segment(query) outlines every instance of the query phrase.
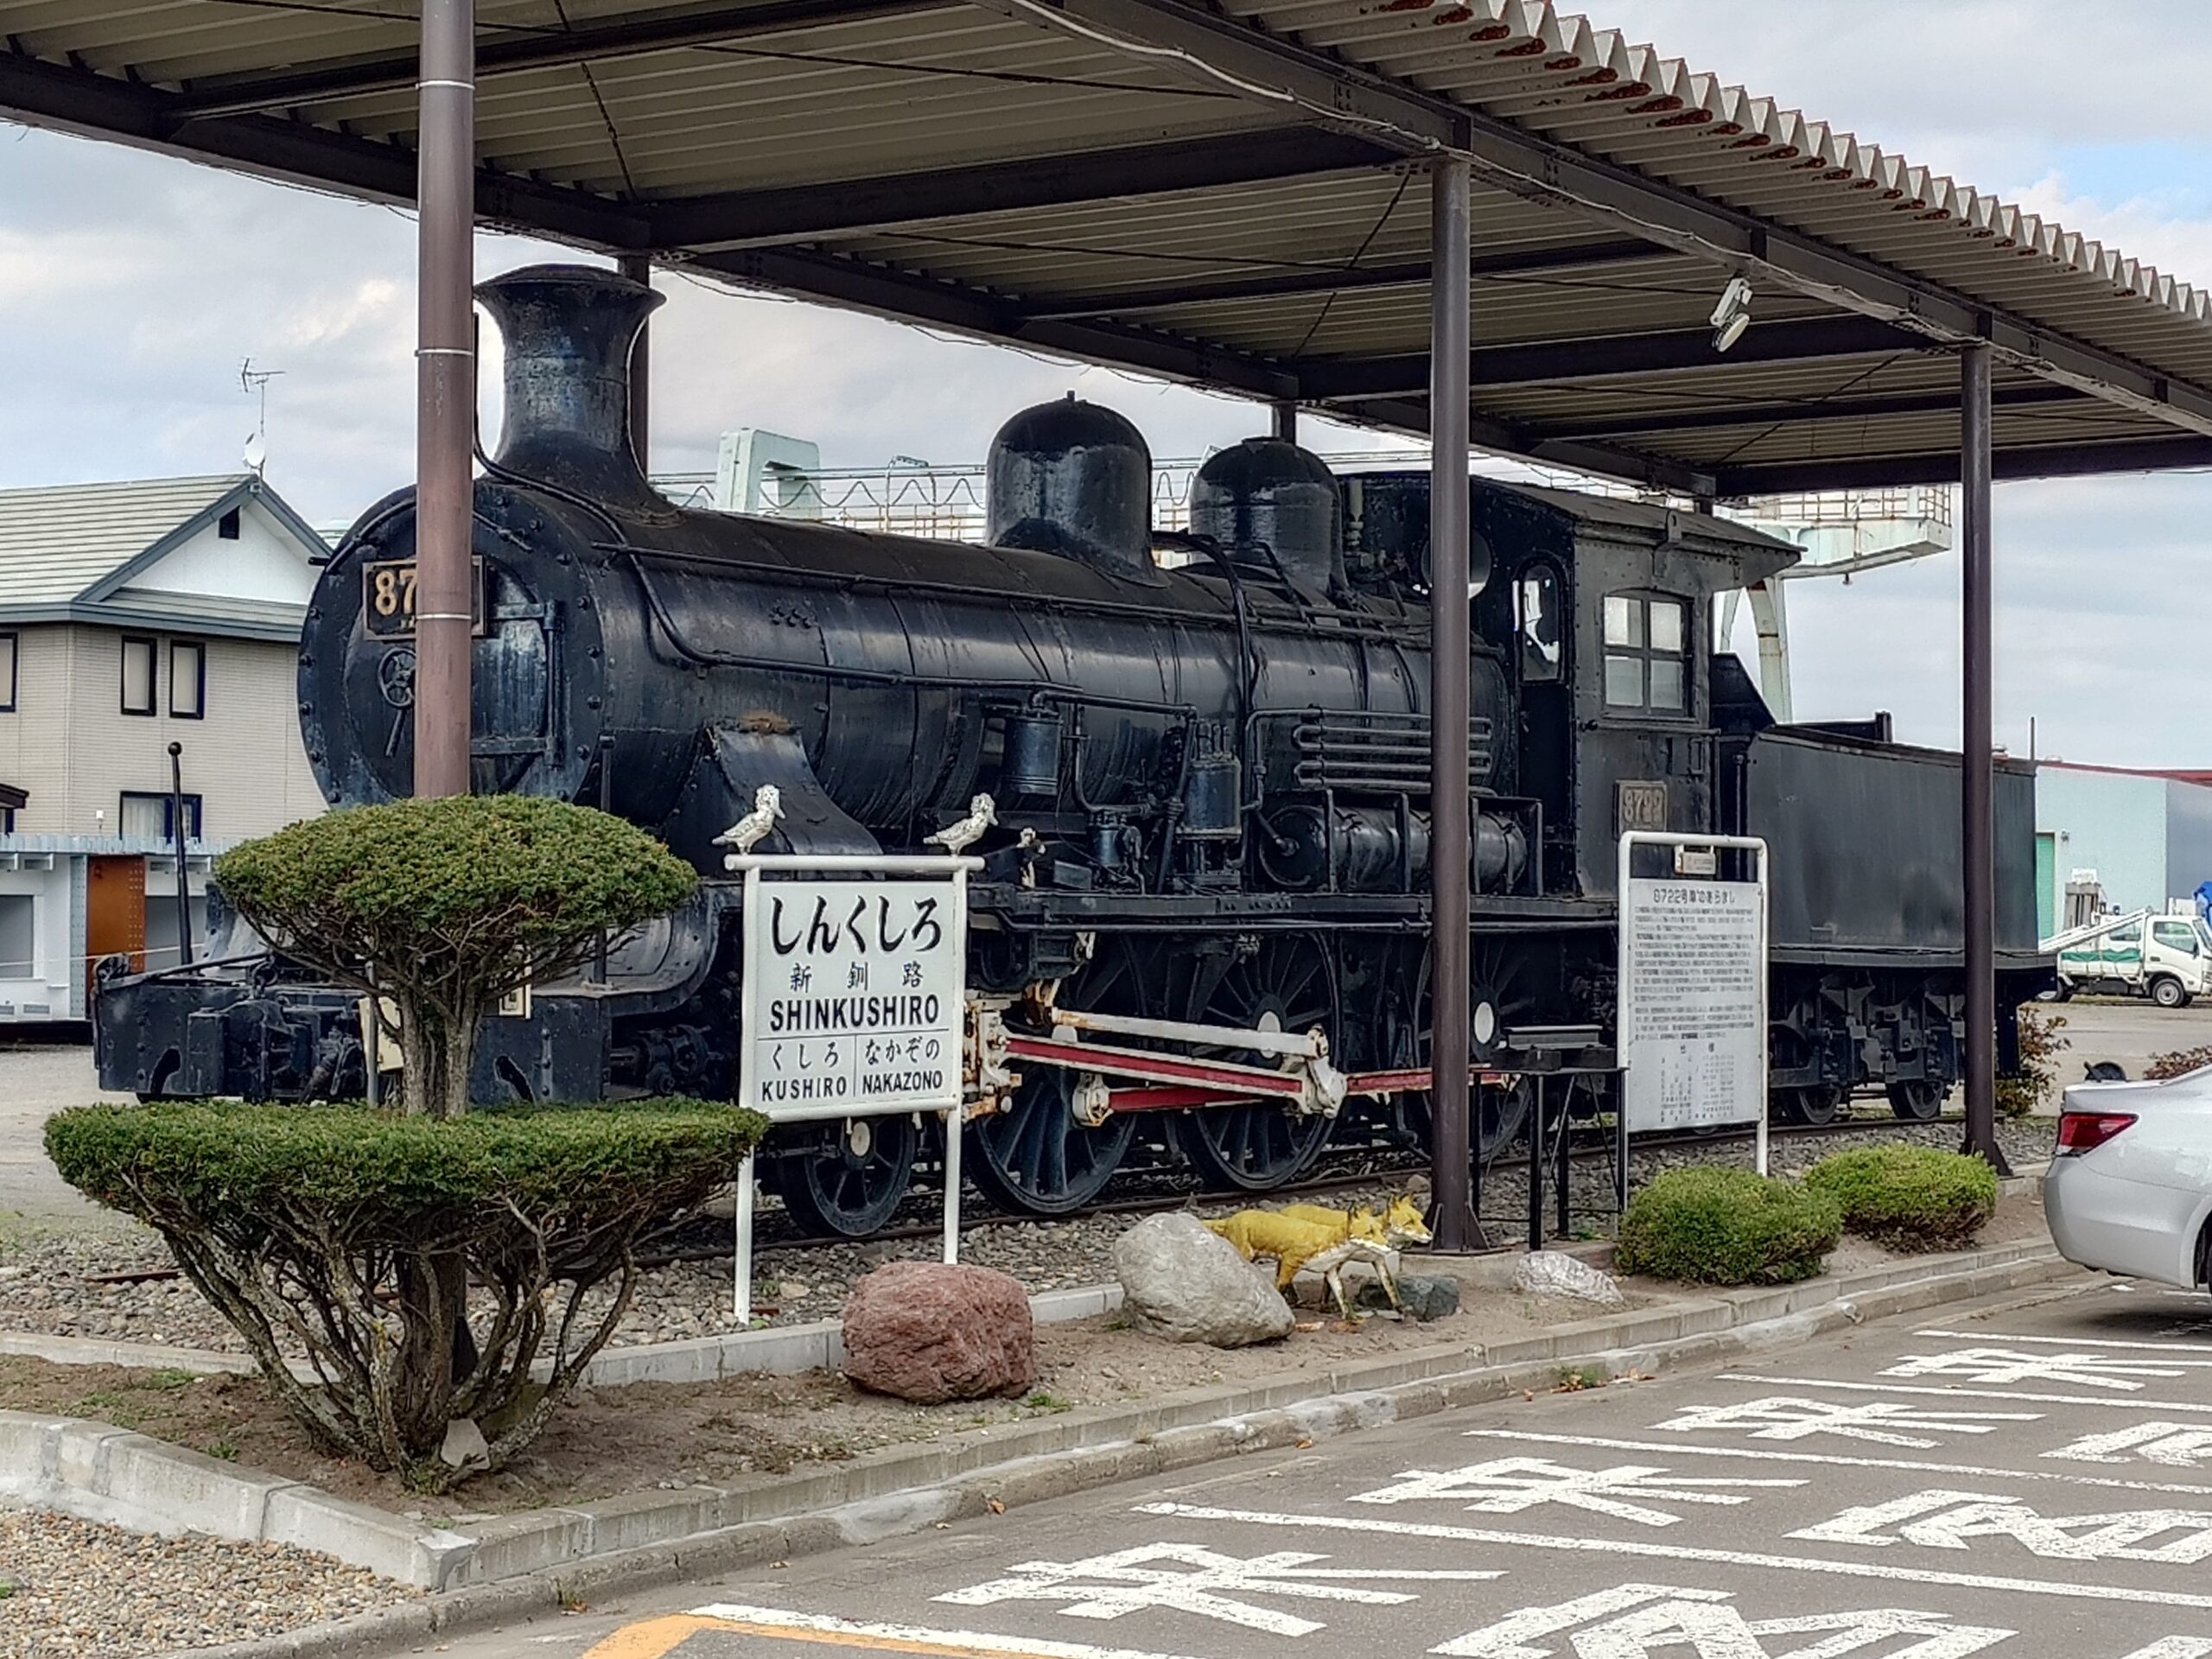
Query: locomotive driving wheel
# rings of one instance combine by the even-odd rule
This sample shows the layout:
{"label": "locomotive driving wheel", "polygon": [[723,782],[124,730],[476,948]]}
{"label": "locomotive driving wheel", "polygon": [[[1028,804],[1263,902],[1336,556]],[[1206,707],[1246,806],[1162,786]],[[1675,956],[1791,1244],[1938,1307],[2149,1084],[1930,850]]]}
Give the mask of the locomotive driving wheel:
{"label": "locomotive driving wheel", "polygon": [[[1007,1109],[967,1124],[963,1166],[985,1196],[1003,1210],[1040,1216],[1062,1216],[1094,1200],[1111,1179],[1130,1145],[1136,1125],[1132,1114],[1111,1114],[1094,1128],[1077,1107],[1080,1074],[1067,1068],[1034,1064],[1023,1066],[1023,1080]],[[1142,982],[1135,956],[1127,945],[1102,938],[1096,958],[1061,988],[1058,1001],[1068,1009],[1132,1014],[1145,1013]]]}
{"label": "locomotive driving wheel", "polygon": [[793,1222],[809,1231],[863,1238],[880,1230],[889,1220],[909,1185],[918,1137],[911,1116],[887,1116],[846,1120],[810,1128],[806,1140],[784,1156],[778,1167],[777,1188]]}
{"label": "locomotive driving wheel", "polygon": [[[1471,943],[1469,1030],[1471,1058],[1478,1068],[1492,1057],[1512,1025],[1526,1022],[1537,1006],[1527,961],[1509,942],[1478,938]],[[1477,1119],[1470,1138],[1471,1156],[1485,1166],[1522,1135],[1535,1092],[1529,1078],[1516,1077],[1510,1084],[1470,1087],[1470,1103]],[[1425,1060],[1432,1052],[1433,1020],[1430,1000],[1431,963],[1424,951],[1411,994],[1420,1012],[1416,1052]],[[1432,1127],[1433,1096],[1425,1091],[1408,1098],[1406,1118],[1426,1142]]]}
{"label": "locomotive driving wheel", "polygon": [[[1319,1028],[1329,1039],[1332,1062],[1344,1066],[1338,981],[1326,943],[1315,935],[1270,935],[1253,954],[1230,965],[1210,995],[1199,1017],[1202,1023],[1301,1033]],[[1337,1120],[1270,1101],[1254,1101],[1182,1114],[1174,1126],[1178,1143],[1206,1183],[1251,1192],[1272,1190],[1303,1173],[1319,1154]],[[1251,1050],[1224,1048],[1200,1052],[1204,1058],[1248,1065],[1268,1064]]]}

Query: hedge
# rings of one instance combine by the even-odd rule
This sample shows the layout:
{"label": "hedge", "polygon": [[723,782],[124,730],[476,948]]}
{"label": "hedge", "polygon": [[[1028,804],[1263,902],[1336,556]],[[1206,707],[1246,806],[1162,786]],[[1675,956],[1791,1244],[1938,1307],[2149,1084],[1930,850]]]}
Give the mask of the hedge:
{"label": "hedge", "polygon": [[1995,1172],[1981,1158],[1928,1147],[1891,1144],[1843,1151],[1819,1161],[1805,1176],[1808,1187],[1831,1196],[1841,1208],[1846,1229],[1901,1250],[1926,1250],[1949,1248],[1968,1243],[1994,1211],[1999,1192]]}
{"label": "hedge", "polygon": [[[136,1217],[161,1232],[186,1275],[239,1333],[287,1408],[323,1450],[398,1472],[418,1489],[441,1491],[478,1467],[497,1469],[534,1437],[619,1325],[633,1290],[637,1239],[703,1202],[734,1179],[766,1120],[728,1104],[671,1100],[607,1106],[529,1105],[486,1109],[452,1122],[347,1106],[189,1102],[77,1107],[48,1121],[45,1147],[65,1179],[98,1201]],[[474,1463],[451,1464],[440,1452],[455,1420],[476,1423],[486,1448]],[[585,1293],[612,1280],[613,1297],[583,1311]],[[317,1381],[295,1379],[285,1361],[303,1354]],[[550,1358],[550,1379],[533,1382],[531,1365]],[[473,1328],[466,1302],[472,1281],[479,1298]]]}
{"label": "hedge", "polygon": [[1636,1195],[1622,1221],[1616,1262],[1622,1271],[1688,1282],[1726,1286],[1788,1282],[1815,1275],[1841,1235],[1841,1208],[1832,1196],[1738,1168],[1698,1167],[1663,1172]]}

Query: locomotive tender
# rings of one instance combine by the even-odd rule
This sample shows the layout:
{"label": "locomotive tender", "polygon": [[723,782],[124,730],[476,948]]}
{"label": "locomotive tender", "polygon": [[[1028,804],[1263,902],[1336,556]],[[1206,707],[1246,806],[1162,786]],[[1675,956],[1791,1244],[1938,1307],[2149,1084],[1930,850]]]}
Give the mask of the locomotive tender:
{"label": "locomotive tender", "polygon": [[[1084,1204],[1131,1158],[1185,1160],[1211,1183],[1261,1191],[1298,1176],[1331,1141],[1424,1138],[1428,903],[1427,477],[1382,472],[1338,476],[1293,443],[1255,438],[1214,455],[1197,477],[1187,536],[1153,531],[1148,450],[1121,416],[1071,398],[1014,416],[991,448],[988,545],[957,544],[673,507],[639,471],[626,431],[629,349],[657,296],[607,270],[543,265],[492,280],[479,290],[505,337],[505,431],[476,486],[473,786],[593,803],[659,833],[704,879],[689,907],[622,940],[571,982],[536,987],[526,1014],[487,1020],[474,1084],[478,1096],[585,1100],[646,1090],[727,1096],[734,1085],[740,893],[717,841],[773,785],[782,811],[761,851],[909,853],[962,819],[984,867],[970,883],[971,1093],[985,1097],[963,1161],[995,1202],[1043,1215]],[[1901,1118],[1931,1116],[1961,1068],[1963,995],[1957,757],[1891,743],[1885,724],[1777,727],[1734,657],[1711,651],[1711,600],[1791,563],[1790,547],[1713,516],[1478,480],[1472,486],[1472,1032],[1477,1065],[1494,1063],[1525,1028],[1611,1021],[1617,836],[1628,828],[1764,836],[1772,849],[1771,1087],[1777,1116],[1823,1122],[1859,1086],[1883,1088]],[[102,1084],[151,1096],[358,1096],[365,1076],[354,995],[308,978],[227,923],[207,964],[103,981],[96,1038]],[[371,508],[329,559],[308,615],[299,660],[302,730],[324,793],[340,807],[407,793],[413,767],[412,493]],[[783,1130],[766,1168],[800,1220],[850,1234],[881,1226],[927,1149],[921,1125],[897,1117]],[[1999,1007],[2007,1010],[2047,981],[2035,947],[2030,768],[2005,761],[1998,772]],[[1476,1155],[1490,1156],[1517,1131],[1526,1096],[1509,1086],[1481,1090]]]}

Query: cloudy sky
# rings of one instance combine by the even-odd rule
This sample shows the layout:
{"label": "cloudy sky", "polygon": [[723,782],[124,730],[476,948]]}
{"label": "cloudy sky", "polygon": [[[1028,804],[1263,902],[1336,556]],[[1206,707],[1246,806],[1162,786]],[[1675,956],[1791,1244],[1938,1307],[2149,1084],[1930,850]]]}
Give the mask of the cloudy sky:
{"label": "cloudy sky", "polygon": [[[256,419],[240,364],[282,372],[269,385],[269,477],[311,520],[341,520],[408,476],[411,467],[412,221],[404,215],[79,140],[0,126],[1,486],[232,469]],[[1590,10],[1605,22],[2203,283],[2212,276],[2212,37],[2197,0],[1607,0]],[[1252,429],[1254,412],[1235,403],[816,308],[673,283],[655,336],[655,467],[705,470],[721,429],[751,424],[817,439],[832,464],[975,460],[1004,413],[1071,387],[1124,410],[1164,455],[1195,454]],[[1998,489],[1999,740],[2024,750],[2033,717],[2043,753],[2120,765],[2212,766],[2192,670],[2212,615],[2212,474],[2005,485]],[[1892,709],[1910,738],[1949,743],[1957,736],[1955,556],[1792,590],[1791,639],[1800,717]],[[481,274],[548,256],[528,242],[486,237],[479,249]]]}

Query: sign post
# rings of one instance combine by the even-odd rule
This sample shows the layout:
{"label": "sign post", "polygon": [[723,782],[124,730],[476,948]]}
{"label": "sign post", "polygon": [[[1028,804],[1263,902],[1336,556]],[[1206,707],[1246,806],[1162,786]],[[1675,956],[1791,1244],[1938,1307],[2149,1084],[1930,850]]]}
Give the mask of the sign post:
{"label": "sign post", "polygon": [[1767,1173],[1768,979],[1768,852],[1762,839],[1630,830],[1621,836],[1618,853],[1619,957],[1617,1033],[1623,1067],[1624,1117],[1630,1132],[1755,1122],[1757,1171]]}
{"label": "sign post", "polygon": [[[968,874],[982,862],[963,857],[739,854],[725,858],[726,868],[743,874],[743,941],[738,1102],[780,1124],[940,1111],[945,1119],[944,1261],[957,1262],[961,1168]],[[740,1325],[750,1323],[754,1160],[748,1153],[740,1174],[736,1217],[734,1309]]]}

